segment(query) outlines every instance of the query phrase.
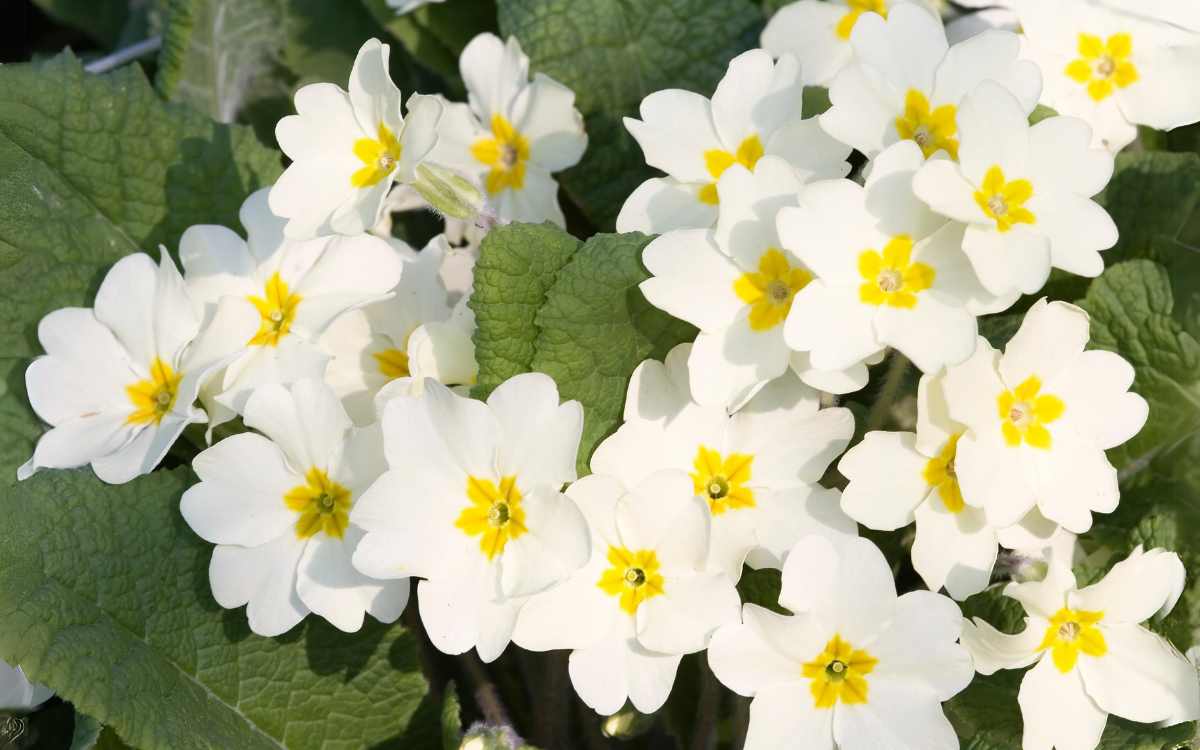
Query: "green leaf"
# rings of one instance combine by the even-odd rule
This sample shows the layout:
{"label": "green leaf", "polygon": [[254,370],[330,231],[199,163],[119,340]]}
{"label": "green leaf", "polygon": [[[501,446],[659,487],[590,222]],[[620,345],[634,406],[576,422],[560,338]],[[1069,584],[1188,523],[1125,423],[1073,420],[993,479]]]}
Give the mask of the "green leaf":
{"label": "green leaf", "polygon": [[281,58],[285,42],[284,0],[171,0],[155,84],[160,93],[169,100],[187,103],[218,122],[233,123],[246,107],[270,99],[278,110],[289,105],[291,76],[282,67]]}
{"label": "green leaf", "polygon": [[532,365],[538,332],[534,321],[558,272],[570,259],[582,243],[551,224],[539,225],[514,224],[493,229],[484,239],[474,271],[474,291],[468,304],[476,315],[477,327],[474,337],[480,372],[473,396],[483,399],[498,385],[514,375],[529,371]]}
{"label": "green leaf", "polygon": [[639,233],[596,235],[583,244],[560,272],[546,295],[546,303],[535,315],[538,332],[531,369],[550,375],[557,382],[561,398],[578,400],[584,407],[585,422],[578,460],[580,475],[587,473],[588,461],[595,446],[620,425],[628,382],[635,367],[647,358],[663,359],[673,346],[695,338],[696,329],[649,305],[636,285],[650,276],[641,264],[641,252],[652,238]]}
{"label": "green leaf", "polygon": [[458,698],[456,684],[451,680],[446,685],[444,689],[440,720],[441,724],[442,750],[458,750],[462,741],[463,730],[461,716],[461,706]]}
{"label": "green leaf", "polygon": [[182,491],[195,480],[188,470],[160,471],[121,486],[102,485],[88,470],[41,473],[0,498],[0,512],[21,522],[0,527],[0,656],[21,666],[88,715],[114,728],[121,737],[139,748],[320,748],[334,745],[362,747],[400,737],[427,688],[417,664],[415,641],[402,627],[368,622],[359,634],[344,634],[313,615],[286,635],[272,640],[251,635],[243,611],[224,611],[210,598],[207,571],[211,547],[196,537],[178,515],[177,504]]}
{"label": "green leaf", "polygon": [[575,91],[576,105],[585,116],[590,143],[582,163],[562,174],[560,182],[598,228],[610,229],[624,200],[640,183],[655,173],[644,164],[643,153],[621,123],[622,116],[636,116],[640,101],[651,92],[667,88],[682,88],[710,95],[730,59],[743,50],[756,46],[763,13],[745,0],[497,0],[499,27],[504,35],[517,35],[531,60],[531,70],[547,74]]}
{"label": "green leaf", "polygon": [[[349,0],[281,0],[285,3],[286,37],[283,62],[304,83],[323,81],[334,83],[345,88],[358,50],[370,38],[383,38],[386,32],[362,3]],[[402,50],[393,48],[390,56],[391,74],[405,98],[416,89],[412,67],[407,54]]]}
{"label": "green leaf", "polygon": [[189,111],[163,104],[135,65],[106,76],[89,76],[68,52],[41,65],[0,65],[0,221],[0,341],[0,489],[14,483],[16,467],[28,457],[42,429],[25,399],[23,374],[29,359],[40,353],[35,330],[40,317],[61,306],[87,306],[104,273],[115,260],[137,250],[155,251],[160,243],[173,248],[185,227],[199,223],[235,224],[239,207],[246,194],[273,181],[281,167],[278,153],[261,147],[248,130],[217,125]]}
{"label": "green leaf", "polygon": [[74,715],[74,727],[69,750],[92,750],[96,747],[104,726],[94,718],[76,711]]}
{"label": "green leaf", "polygon": [[1121,261],[1138,258],[1155,260],[1168,266],[1183,256],[1163,241],[1185,239],[1184,230],[1200,206],[1200,155],[1192,153],[1140,152],[1118,154],[1114,175],[1105,191],[1098,199],[1112,216],[1120,231],[1120,239],[1117,245],[1103,254],[1109,266]]}
{"label": "green leaf", "polygon": [[479,33],[496,30],[496,5],[494,0],[457,0],[426,5],[401,16],[383,0],[362,0],[372,15],[407,50],[414,60],[454,84],[452,90],[460,98],[465,91],[460,78],[458,62],[462,49]]}
{"label": "green leaf", "polygon": [[765,568],[756,570],[744,565],[741,577],[737,584],[738,593],[743,603],[752,603],[781,614],[790,614],[780,605],[778,601],[782,583],[780,570]]}
{"label": "green leaf", "polygon": [[1169,275],[1162,266],[1146,260],[1133,260],[1111,267],[1091,285],[1085,298],[1079,304],[1091,314],[1091,341],[1093,347],[1115,351],[1132,363],[1137,371],[1133,389],[1150,403],[1149,418],[1145,427],[1133,439],[1108,452],[1114,465],[1128,474],[1145,467],[1154,456],[1196,433],[1200,426],[1200,345],[1173,316],[1174,298]]}
{"label": "green leaf", "polygon": [[62,23],[85,33],[104,46],[110,48],[115,45],[130,14],[131,3],[127,0],[34,0],[34,4],[48,15]]}

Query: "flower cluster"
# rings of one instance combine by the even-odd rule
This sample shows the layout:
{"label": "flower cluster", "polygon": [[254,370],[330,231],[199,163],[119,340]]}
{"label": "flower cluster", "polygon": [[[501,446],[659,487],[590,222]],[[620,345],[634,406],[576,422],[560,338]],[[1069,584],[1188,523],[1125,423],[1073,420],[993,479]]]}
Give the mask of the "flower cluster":
{"label": "flower cluster", "polygon": [[[570,649],[569,677],[580,698],[600,714],[661,708],[684,655],[704,651],[717,680],[752,700],[747,748],[958,748],[942,706],[980,674],[1032,665],[1019,694],[1027,750],[1096,747],[1108,714],[1160,725],[1200,719],[1200,686],[1194,667],[1142,623],[1171,609],[1183,589],[1184,567],[1171,551],[1138,549],[1099,582],[1077,589],[1071,569],[1078,535],[1119,504],[1117,474],[1104,453],[1136,436],[1149,416],[1129,363],[1113,352],[1088,350],[1089,316],[1067,302],[1026,301],[1019,330],[999,352],[980,334],[979,317],[1012,309],[1044,287],[1053,269],[1095,278],[1119,234],[1097,201],[1137,123],[1163,129],[1200,120],[1200,95],[1176,83],[1200,71],[1198,19],[1134,16],[1121,0],[1011,0],[1025,36],[995,27],[952,44],[936,12],[920,0],[798,0],[771,19],[757,48],[734,58],[711,97],[679,89],[653,92],[624,125],[661,176],[646,180],[624,202],[616,227],[658,235],[643,250],[645,300],[699,329],[696,338],[632,372],[621,427],[602,441],[577,475],[585,412],[542,373],[517,374],[478,400],[470,297],[443,281],[452,246],[443,234],[418,251],[378,229],[401,200],[427,203],[482,232],[504,222],[565,222],[553,174],[579,163],[588,143],[571,89],[530,68],[518,41],[480,34],[461,53],[467,102],[415,94],[405,102],[389,75],[389,47],[373,39],[362,46],[345,88],[326,82],[301,87],[275,135],[291,163],[277,182],[244,201],[238,231],[194,225],[181,236],[177,256],[132,254],[108,271],[92,307],[55,310],[37,328],[45,352],[25,374],[31,405],[50,427],[19,474],[89,465],[103,482],[127,482],[154,469],[182,435],[204,447],[191,463],[198,480],[181,498],[182,518],[214,548],[208,576],[222,607],[244,607],[255,634],[280,636],[312,613],[348,632],[402,615],[416,578],[416,609],[434,647],[495,661],[511,642],[530,650]],[[862,390],[885,357],[920,368],[915,432],[869,431],[851,448],[856,419],[836,396]],[[964,618],[957,603],[990,587],[1001,548],[1046,561],[1046,577],[1003,587],[1028,613],[1026,630],[1012,635]],[[858,527],[885,532],[916,524],[910,562],[929,589],[898,594],[890,565]],[[746,569],[780,569],[779,612],[741,600],[737,586]],[[805,117],[803,88],[828,86],[830,109]],[[1039,102],[1062,113],[1029,123]]]}

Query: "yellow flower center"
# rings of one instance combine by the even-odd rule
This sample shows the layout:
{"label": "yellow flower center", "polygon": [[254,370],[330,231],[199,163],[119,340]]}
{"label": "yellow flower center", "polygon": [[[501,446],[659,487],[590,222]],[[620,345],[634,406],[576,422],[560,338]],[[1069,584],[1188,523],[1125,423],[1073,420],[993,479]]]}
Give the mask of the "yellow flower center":
{"label": "yellow flower center", "polygon": [[1045,425],[1058,420],[1065,411],[1065,403],[1055,395],[1040,393],[1042,384],[1037,375],[1031,375],[1014,390],[1002,392],[997,398],[998,415],[1002,421],[1001,428],[1006,443],[1013,448],[1018,446],[1023,442],[1038,449],[1049,449],[1053,441]]}
{"label": "yellow flower center", "polygon": [[718,451],[701,444],[693,461],[694,470],[691,474],[696,495],[707,496],[712,515],[717,516],[731,510],[754,507],[756,503],[752,489],[745,486],[752,476],[753,455],[737,453],[732,453],[723,458]]}
{"label": "yellow flower center", "polygon": [[1023,206],[1034,194],[1034,187],[1028,180],[1022,179],[1007,181],[1002,168],[994,164],[985,175],[982,188],[974,193],[975,201],[988,217],[995,220],[999,232],[1009,232],[1015,224],[1036,224],[1036,216]]}
{"label": "yellow flower center", "polygon": [[263,297],[251,296],[247,298],[260,313],[261,319],[259,331],[248,342],[249,346],[261,345],[276,346],[282,338],[288,334],[296,315],[296,311],[301,299],[299,295],[290,293],[288,285],[276,271],[265,284]]}
{"label": "yellow flower center", "polygon": [[125,421],[130,424],[159,424],[164,416],[171,411],[174,405],[183,373],[176,373],[169,364],[157,356],[150,365],[150,377],[126,386],[126,394],[134,408]]}
{"label": "yellow flower center", "polygon": [[522,495],[516,485],[516,476],[501,477],[499,488],[492,480],[468,476],[466,491],[470,504],[460,514],[454,525],[468,535],[480,537],[480,549],[490,561],[502,553],[508,541],[519,537],[528,531],[525,522],[525,512],[522,506]]}
{"label": "yellow flower center", "polygon": [[886,0],[847,0],[850,11],[840,19],[835,29],[838,38],[844,41],[849,41],[853,29],[861,15],[867,12],[874,12],[886,18],[888,13]]}
{"label": "yellow flower center", "polygon": [[872,249],[865,250],[858,256],[858,270],[864,281],[859,288],[860,301],[865,304],[877,306],[886,305],[897,308],[912,309],[918,302],[917,294],[930,288],[936,276],[936,270],[924,263],[911,261],[913,245],[912,239],[904,234],[892,238],[884,248],[882,254]]}
{"label": "yellow flower center", "polygon": [[1131,60],[1133,45],[1132,35],[1128,33],[1117,33],[1103,40],[1098,36],[1080,33],[1078,44],[1079,57],[1068,64],[1065,70],[1066,75],[1079,84],[1086,86],[1089,95],[1095,102],[1101,102],[1113,95],[1117,88],[1125,88],[1137,82],[1140,76],[1137,68]]}
{"label": "yellow flower center", "polygon": [[956,107],[952,105],[943,105],[931,110],[931,105],[924,92],[911,88],[906,95],[904,115],[895,119],[895,127],[901,139],[914,141],[920,146],[927,159],[939,151],[946,151],[952,159],[957,160],[959,144],[957,137]]}
{"label": "yellow flower center", "polygon": [[619,606],[629,615],[635,614],[639,605],[650,598],[664,593],[664,577],[659,573],[660,565],[654,550],[634,550],[610,545],[607,557],[610,567],[603,572],[596,585],[609,596],[619,597]]}
{"label": "yellow flower center", "polygon": [[719,149],[708,150],[704,154],[706,167],[714,181],[701,188],[698,196],[700,201],[710,205],[719,205],[719,199],[716,182],[726,170],[736,163],[742,165],[751,171],[764,154],[764,149],[758,134],[753,134],[744,139],[734,153]]}
{"label": "yellow flower center", "polygon": [[410,376],[409,359],[407,353],[398,349],[393,348],[373,353],[373,357],[377,362],[380,372],[390,380]]}
{"label": "yellow flower center", "polygon": [[283,499],[286,506],[299,514],[295,527],[297,537],[303,539],[309,538],[322,531],[331,537],[342,538],[347,527],[352,498],[351,492],[339,483],[332,481],[324,470],[312,466],[305,474],[306,484],[296,486],[285,494]]}
{"label": "yellow flower center", "polygon": [[937,455],[928,461],[923,471],[923,477],[930,486],[936,489],[946,509],[955,514],[960,513],[965,507],[955,469],[956,447],[961,434],[955,434],[949,438]]}
{"label": "yellow flower center", "polygon": [[745,273],[734,282],[734,291],[741,300],[751,306],[749,323],[752,330],[763,331],[771,329],[784,321],[789,313],[795,294],[812,280],[812,274],[802,267],[791,265],[783,252],[775,248],[770,248],[759,258],[758,271]]}
{"label": "yellow flower center", "polygon": [[471,146],[471,153],[476,160],[491,167],[485,179],[485,186],[489,194],[495,194],[507,189],[519,190],[523,188],[527,162],[530,155],[529,141],[501,114],[493,114],[491,122],[493,137],[480,139]]}
{"label": "yellow flower center", "polygon": [[380,182],[394,171],[400,160],[402,152],[402,146],[391,129],[381,122],[377,130],[377,139],[361,138],[356,141],[353,147],[354,154],[364,165],[352,174],[351,179],[352,185],[357,188],[370,187]]}
{"label": "yellow flower center", "polygon": [[809,680],[815,708],[824,709],[831,708],[839,702],[846,704],[866,704],[868,700],[868,682],[865,677],[877,666],[878,660],[863,650],[856,650],[836,633],[820,653],[811,661],[802,665],[802,675]]}
{"label": "yellow flower center", "polygon": [[1100,611],[1088,611],[1063,608],[1054,615],[1037,650],[1043,651],[1051,648],[1052,660],[1061,673],[1066,673],[1075,667],[1080,652],[1090,657],[1101,657],[1107,653],[1107,646],[1102,633],[1096,625],[1103,619],[1104,613]]}

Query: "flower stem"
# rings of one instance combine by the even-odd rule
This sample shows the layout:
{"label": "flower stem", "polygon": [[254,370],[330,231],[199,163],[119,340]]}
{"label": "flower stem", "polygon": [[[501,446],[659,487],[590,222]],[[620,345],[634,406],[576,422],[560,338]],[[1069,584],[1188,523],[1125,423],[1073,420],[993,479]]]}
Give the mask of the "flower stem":
{"label": "flower stem", "polygon": [[890,359],[886,375],[866,420],[866,431],[877,430],[884,426],[892,409],[894,408],[896,399],[904,383],[910,362],[906,357],[894,349],[889,355]]}

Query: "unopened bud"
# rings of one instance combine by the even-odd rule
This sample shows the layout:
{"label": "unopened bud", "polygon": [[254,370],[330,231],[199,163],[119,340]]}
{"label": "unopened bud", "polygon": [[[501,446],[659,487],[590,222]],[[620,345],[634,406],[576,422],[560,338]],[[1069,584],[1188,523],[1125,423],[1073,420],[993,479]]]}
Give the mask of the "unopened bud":
{"label": "unopened bud", "polygon": [[624,740],[632,739],[645,733],[654,723],[654,717],[637,711],[629,706],[607,717],[602,724],[602,733],[607,737]]}
{"label": "unopened bud", "polygon": [[464,221],[474,222],[486,208],[486,198],[481,190],[457,172],[438,165],[424,163],[417,166],[413,188],[436,210],[445,216]]}

